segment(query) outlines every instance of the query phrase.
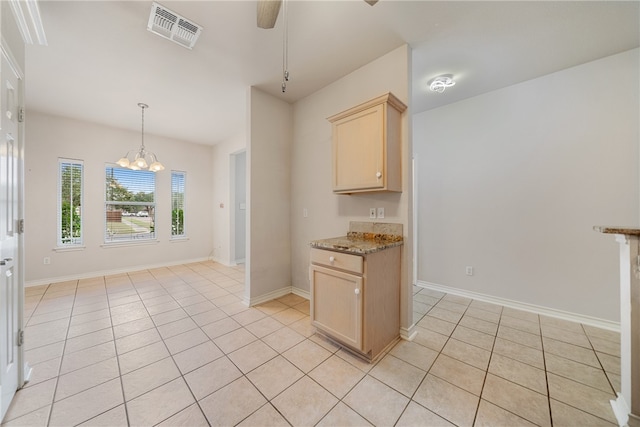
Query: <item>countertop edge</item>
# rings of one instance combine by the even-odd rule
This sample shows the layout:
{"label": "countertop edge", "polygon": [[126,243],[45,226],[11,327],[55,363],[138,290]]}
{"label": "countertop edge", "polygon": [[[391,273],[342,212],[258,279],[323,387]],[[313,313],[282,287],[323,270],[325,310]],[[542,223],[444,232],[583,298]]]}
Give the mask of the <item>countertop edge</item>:
{"label": "countertop edge", "polygon": [[[324,241],[313,241],[309,243],[312,248],[321,249],[350,254],[359,255],[365,255],[400,246],[405,243],[401,240],[400,241],[376,242],[377,243],[375,247],[366,249],[350,247],[335,246],[337,245]],[[332,240],[330,239],[322,239],[325,240]]]}
{"label": "countertop edge", "polygon": [[593,226],[594,231],[595,231],[607,234],[618,234],[631,235],[640,236],[640,228],[621,226]]}

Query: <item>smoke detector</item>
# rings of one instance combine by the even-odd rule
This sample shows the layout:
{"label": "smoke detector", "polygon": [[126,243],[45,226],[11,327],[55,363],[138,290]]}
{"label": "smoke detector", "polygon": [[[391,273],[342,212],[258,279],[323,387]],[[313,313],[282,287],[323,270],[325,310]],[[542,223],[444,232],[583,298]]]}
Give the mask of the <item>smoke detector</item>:
{"label": "smoke detector", "polygon": [[202,31],[202,27],[157,3],[153,1],[147,28],[149,31],[189,49],[192,49]]}

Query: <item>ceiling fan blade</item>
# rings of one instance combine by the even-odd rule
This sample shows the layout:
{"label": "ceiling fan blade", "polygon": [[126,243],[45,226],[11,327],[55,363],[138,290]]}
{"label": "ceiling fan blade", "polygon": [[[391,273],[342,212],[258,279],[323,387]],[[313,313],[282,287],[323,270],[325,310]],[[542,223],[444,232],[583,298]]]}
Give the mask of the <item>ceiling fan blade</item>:
{"label": "ceiling fan blade", "polygon": [[274,28],[278,15],[282,2],[282,0],[257,0],[257,25],[259,28],[268,29]]}
{"label": "ceiling fan blade", "polygon": [[373,6],[379,1],[377,0],[363,0],[367,3],[372,6]]}

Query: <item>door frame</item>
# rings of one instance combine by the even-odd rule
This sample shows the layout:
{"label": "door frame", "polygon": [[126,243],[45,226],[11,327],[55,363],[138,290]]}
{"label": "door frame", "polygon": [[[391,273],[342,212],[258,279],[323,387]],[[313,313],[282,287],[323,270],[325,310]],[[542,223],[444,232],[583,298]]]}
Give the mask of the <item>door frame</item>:
{"label": "door frame", "polygon": [[[17,191],[18,217],[18,224],[16,224],[17,244],[15,256],[18,259],[14,269],[16,277],[15,282],[18,294],[17,303],[17,316],[18,330],[22,333],[24,329],[24,274],[25,270],[24,259],[24,234],[22,229],[24,216],[24,146],[25,122],[23,117],[19,117],[18,121],[17,136],[15,139],[18,148],[17,171],[18,186]],[[17,104],[19,109],[23,111],[24,105],[24,73],[4,38],[2,38],[0,44],[1,55],[4,56],[12,70],[8,70],[17,76],[18,82],[17,90],[18,94]],[[18,356],[17,360],[18,366],[17,372],[18,378],[18,389],[22,388],[29,379],[31,373],[31,369],[24,359],[24,345],[20,342],[18,345]],[[7,71],[0,69],[0,75]]]}

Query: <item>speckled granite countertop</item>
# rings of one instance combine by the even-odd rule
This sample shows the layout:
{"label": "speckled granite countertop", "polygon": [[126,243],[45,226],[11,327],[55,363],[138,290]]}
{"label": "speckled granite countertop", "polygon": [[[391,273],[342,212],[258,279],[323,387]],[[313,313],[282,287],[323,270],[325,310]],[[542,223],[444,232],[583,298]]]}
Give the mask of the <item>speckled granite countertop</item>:
{"label": "speckled granite countertop", "polygon": [[602,233],[613,234],[638,235],[640,235],[640,228],[629,227],[621,226],[593,226],[594,230]]}
{"label": "speckled granite countertop", "polygon": [[363,255],[402,245],[403,243],[402,228],[402,224],[379,223],[351,222],[347,235],[343,236],[312,241],[310,245],[314,248],[330,250],[359,255]]}

